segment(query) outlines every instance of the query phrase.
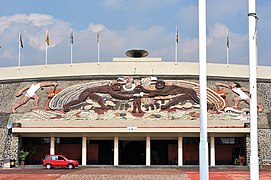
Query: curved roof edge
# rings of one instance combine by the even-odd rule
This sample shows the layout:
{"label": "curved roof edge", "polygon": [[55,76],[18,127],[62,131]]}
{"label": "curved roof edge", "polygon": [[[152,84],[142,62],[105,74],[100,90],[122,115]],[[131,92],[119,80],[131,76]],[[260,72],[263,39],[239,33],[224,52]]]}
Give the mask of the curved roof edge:
{"label": "curved roof edge", "polygon": [[[9,81],[11,80],[16,81],[20,81],[32,79],[42,79],[40,78],[49,79],[53,78],[56,79],[61,79],[89,77],[105,77],[125,75],[142,76],[187,76],[187,77],[199,75],[199,63],[185,62],[179,62],[176,64],[173,62],[103,62],[98,64],[96,61],[91,63],[80,63],[71,65],[69,64],[54,64],[46,66],[42,65],[28,66],[21,66],[19,70],[18,67],[6,67],[0,68],[0,81]],[[208,78],[213,78],[211,77],[226,79],[238,78],[239,79],[249,79],[249,65],[239,65],[233,64],[229,66],[222,64],[207,63],[207,74]],[[257,66],[257,78],[262,81],[269,80],[271,79],[270,75],[271,67],[269,66]]]}

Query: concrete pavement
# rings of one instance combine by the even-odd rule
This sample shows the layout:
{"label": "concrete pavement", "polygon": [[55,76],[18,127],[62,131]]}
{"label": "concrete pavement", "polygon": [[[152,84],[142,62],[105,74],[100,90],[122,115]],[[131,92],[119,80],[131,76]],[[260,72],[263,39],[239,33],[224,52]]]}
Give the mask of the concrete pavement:
{"label": "concrete pavement", "polygon": [[[0,168],[0,180],[13,180],[17,179],[24,180],[44,180],[42,179],[51,180],[90,180],[88,179],[95,180],[199,180],[199,172],[198,168],[162,168],[148,167],[144,168],[140,167],[139,168],[133,167],[124,167],[120,168],[116,167],[80,167],[72,170],[66,169],[57,168],[48,170],[40,166],[36,167],[19,167],[7,169]],[[219,179],[228,180],[245,180],[249,179],[249,168],[210,168],[209,177],[210,180],[215,180]],[[271,179],[271,172],[270,168],[263,168],[260,172],[260,180],[267,180]]]}

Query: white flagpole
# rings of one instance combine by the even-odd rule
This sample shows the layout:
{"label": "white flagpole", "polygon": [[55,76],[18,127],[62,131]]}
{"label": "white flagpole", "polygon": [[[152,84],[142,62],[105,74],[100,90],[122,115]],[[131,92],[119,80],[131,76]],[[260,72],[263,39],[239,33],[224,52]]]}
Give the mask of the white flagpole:
{"label": "white flagpole", "polygon": [[71,65],[72,67],[73,59],[73,42],[74,34],[72,29],[71,28],[70,42],[71,46],[70,49],[71,47],[70,52]]}
{"label": "white flagpole", "polygon": [[98,32],[97,37],[97,60],[99,66],[100,60],[100,32]]}
{"label": "white flagpole", "polygon": [[47,42],[45,42],[46,44],[46,56],[45,63],[45,67],[47,67],[47,47],[48,49],[47,45],[48,47]]}
{"label": "white flagpole", "polygon": [[21,52],[20,48],[21,49],[20,45],[21,47],[20,37],[21,35],[19,31],[18,42],[18,48],[19,52],[18,57],[18,68],[20,71],[21,57],[21,53],[20,50]]}
{"label": "white flagpole", "polygon": [[206,0],[198,0],[199,16],[199,68],[200,76],[199,74],[200,92],[200,142],[199,146],[200,162],[200,180],[208,180],[209,178],[208,156],[207,125],[207,87],[206,68],[207,54],[206,25]]}
{"label": "white flagpole", "polygon": [[256,71],[257,59],[257,53],[256,38],[254,38],[255,33],[256,29],[256,22],[258,18],[256,15],[256,10],[255,6],[256,6],[255,0],[248,0],[248,8],[249,14],[248,12],[249,40],[249,71],[250,93],[251,97],[250,104],[250,134],[251,142],[250,149],[251,147],[250,160],[250,179],[255,180],[259,180],[259,167],[258,146],[258,134],[257,121],[258,123],[257,116],[257,75]]}
{"label": "white flagpole", "polygon": [[176,34],[175,47],[175,65],[177,64],[177,60],[178,56],[177,58],[178,54],[178,29],[176,26]]}
{"label": "white flagpole", "polygon": [[71,44],[71,65],[72,67],[73,59],[73,44]]}
{"label": "white flagpole", "polygon": [[226,40],[227,42],[226,41],[227,45],[226,43],[227,49],[226,47],[227,53],[227,58],[226,56],[227,60],[226,58],[227,63],[227,67],[229,67],[229,32],[227,28]]}
{"label": "white flagpole", "polygon": [[45,67],[47,67],[47,50],[48,46],[47,42],[48,30],[46,30],[46,37],[45,41],[46,47],[46,52],[45,63]]}

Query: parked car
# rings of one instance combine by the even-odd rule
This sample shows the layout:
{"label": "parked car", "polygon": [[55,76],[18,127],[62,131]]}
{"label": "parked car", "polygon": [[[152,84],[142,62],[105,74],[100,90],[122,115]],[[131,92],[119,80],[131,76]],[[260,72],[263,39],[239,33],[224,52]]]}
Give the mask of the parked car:
{"label": "parked car", "polygon": [[50,169],[54,167],[66,167],[70,169],[72,169],[78,166],[79,162],[75,160],[67,159],[65,156],[61,155],[46,155],[44,159],[43,160],[43,167],[44,165],[46,169]]}

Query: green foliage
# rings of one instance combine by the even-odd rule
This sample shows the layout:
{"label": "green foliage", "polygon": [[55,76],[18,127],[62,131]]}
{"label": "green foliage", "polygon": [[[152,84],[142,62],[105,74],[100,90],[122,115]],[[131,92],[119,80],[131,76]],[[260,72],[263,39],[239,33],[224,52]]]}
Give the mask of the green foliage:
{"label": "green foliage", "polygon": [[29,153],[28,151],[24,151],[23,148],[20,152],[19,150],[19,159],[23,161],[25,161],[26,157],[30,154]]}

